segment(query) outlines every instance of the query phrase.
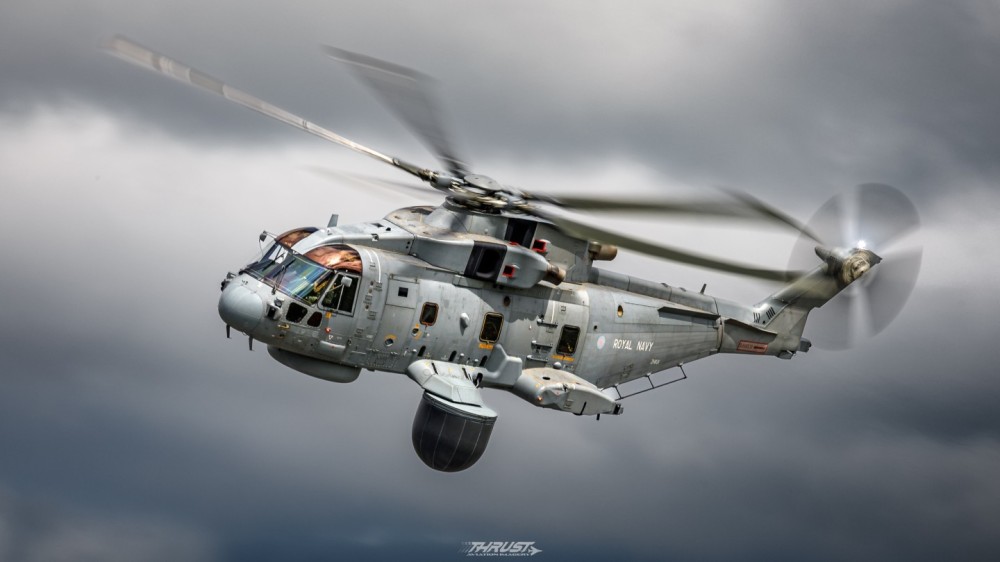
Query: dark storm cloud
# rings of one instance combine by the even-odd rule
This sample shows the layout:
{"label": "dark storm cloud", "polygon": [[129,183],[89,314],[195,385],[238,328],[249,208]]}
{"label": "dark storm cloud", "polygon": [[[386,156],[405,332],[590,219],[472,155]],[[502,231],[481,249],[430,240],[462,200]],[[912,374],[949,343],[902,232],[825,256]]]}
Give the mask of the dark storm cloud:
{"label": "dark storm cloud", "polygon": [[332,43],[412,66],[439,78],[460,146],[483,166],[498,158],[570,164],[623,155],[695,185],[736,184],[762,193],[818,192],[873,179],[936,195],[962,177],[995,174],[1000,80],[1000,29],[995,4],[974,1],[961,3],[905,2],[827,4],[766,2],[729,9],[655,3],[630,9],[598,2],[587,9],[556,3],[502,8],[447,1],[435,9],[419,10],[378,3],[323,4],[254,10],[228,4],[147,4],[125,9],[115,3],[67,4],[63,10],[27,3],[6,10],[3,102],[13,108],[71,99],[108,108],[189,137],[206,136],[226,142],[298,138],[292,131],[107,58],[92,47],[101,39],[120,31],[350,136],[425,162],[431,160],[343,69],[319,54],[319,43]]}
{"label": "dark storm cloud", "polygon": [[162,521],[151,521],[97,511],[85,512],[65,510],[61,506],[24,502],[0,489],[0,555],[6,560],[30,561],[96,559],[109,561],[160,560],[212,560],[215,556],[210,540],[193,530]]}
{"label": "dark storm cloud", "polygon": [[[534,540],[550,559],[676,558],[993,559],[1000,548],[993,527],[1000,514],[1000,422],[992,280],[997,278],[995,187],[997,18],[993,4],[856,3],[839,6],[768,3],[723,8],[660,3],[632,8],[616,4],[491,6],[457,2],[416,6],[374,3],[249,9],[234,3],[8,5],[0,22],[0,173],[6,199],[0,213],[4,269],[0,417],[0,558],[113,557],[95,544],[122,544],[122,558],[224,558],[458,559],[462,540]],[[504,180],[597,189],[629,183],[650,192],[666,182],[737,184],[808,210],[844,185],[878,179],[910,189],[924,218],[925,265],[912,303],[886,332],[847,353],[814,351],[789,361],[720,356],[686,366],[691,380],[626,401],[626,415],[594,421],[531,408],[513,395],[488,391],[486,398],[501,416],[486,456],[473,470],[449,475],[431,472],[414,457],[408,432],[420,392],[406,378],[370,372],[351,385],[328,384],[285,369],[237,336],[227,342],[214,308],[222,275],[252,258],[259,230],[323,223],[330,211],[353,223],[382,215],[398,201],[369,190],[350,194],[299,168],[328,161],[325,147],[286,127],[112,59],[93,48],[100,39],[120,31],[359,140],[409,156],[423,150],[347,74],[317,53],[323,41],[405,64],[440,77],[459,143],[475,161],[505,170]],[[608,267],[653,278],[753,299],[773,290],[625,255]],[[331,146],[334,166],[351,168],[358,157]],[[731,243],[715,234],[698,245]]]}

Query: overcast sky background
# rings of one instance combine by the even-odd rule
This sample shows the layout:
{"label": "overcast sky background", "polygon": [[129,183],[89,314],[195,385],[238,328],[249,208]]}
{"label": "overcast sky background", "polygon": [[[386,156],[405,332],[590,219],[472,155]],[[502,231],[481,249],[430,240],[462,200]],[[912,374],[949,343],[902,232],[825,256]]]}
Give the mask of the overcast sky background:
{"label": "overcast sky background", "polygon": [[[995,1],[693,2],[256,2],[7,0],[0,9],[0,215],[1,248],[0,560],[459,559],[462,541],[535,541],[539,559],[967,559],[995,560],[1000,553],[1000,354],[996,340],[1000,158],[1000,7]],[[791,360],[719,356],[688,365],[689,381],[627,400],[625,415],[596,421],[534,408],[496,390],[485,397],[500,416],[489,449],[476,467],[456,475],[433,472],[416,459],[408,435],[420,392],[407,378],[369,372],[349,386],[323,382],[284,368],[240,338],[227,341],[216,308],[220,279],[255,257],[259,231],[323,224],[333,212],[345,223],[374,219],[417,198],[373,189],[353,190],[308,171],[315,165],[399,178],[392,169],[221,100],[110,58],[96,47],[120,32],[369,146],[429,166],[433,157],[318,45],[329,44],[404,64],[436,77],[458,145],[477,171],[528,189],[591,193],[696,193],[718,186],[739,187],[806,220],[826,199],[856,184],[877,180],[910,195],[922,216],[923,267],[911,303],[887,330],[846,353],[817,349]],[[795,239],[771,232],[646,221],[640,233],[731,258],[784,267]],[[625,254],[609,268],[752,303],[775,287]]]}

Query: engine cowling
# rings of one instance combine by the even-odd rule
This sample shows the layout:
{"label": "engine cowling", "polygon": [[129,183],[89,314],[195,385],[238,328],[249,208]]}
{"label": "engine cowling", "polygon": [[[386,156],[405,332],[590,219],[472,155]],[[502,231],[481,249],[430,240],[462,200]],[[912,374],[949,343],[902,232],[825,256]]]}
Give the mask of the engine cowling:
{"label": "engine cowling", "polygon": [[484,406],[455,403],[425,391],[422,397],[414,418],[412,430],[412,441],[416,453],[425,464],[433,469],[445,472],[457,472],[468,468],[477,462],[486,449],[497,415],[494,411]]}

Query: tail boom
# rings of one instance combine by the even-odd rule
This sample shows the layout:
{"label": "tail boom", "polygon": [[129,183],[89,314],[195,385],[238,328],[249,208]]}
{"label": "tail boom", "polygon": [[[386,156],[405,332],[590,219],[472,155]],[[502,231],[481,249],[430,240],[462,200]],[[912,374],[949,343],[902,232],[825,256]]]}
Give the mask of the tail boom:
{"label": "tail boom", "polygon": [[858,248],[845,251],[816,247],[816,253],[823,260],[823,264],[752,307],[744,319],[734,318],[726,319],[720,352],[749,354],[772,355],[789,360],[798,351],[807,352],[812,343],[802,336],[808,315],[812,309],[821,307],[853,283],[857,282],[873,267],[881,262],[881,258],[870,250]]}

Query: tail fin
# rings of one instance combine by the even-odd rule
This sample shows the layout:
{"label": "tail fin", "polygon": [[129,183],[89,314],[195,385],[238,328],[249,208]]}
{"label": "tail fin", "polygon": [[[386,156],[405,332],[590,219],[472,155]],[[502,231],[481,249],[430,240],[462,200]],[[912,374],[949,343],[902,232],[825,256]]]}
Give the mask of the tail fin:
{"label": "tail fin", "polygon": [[842,253],[817,246],[816,253],[825,263],[756,304],[750,309],[748,317],[726,319],[721,352],[767,354],[789,359],[798,351],[807,352],[812,343],[802,337],[806,321],[811,310],[822,306],[880,262],[881,258],[869,250],[857,248]]}

